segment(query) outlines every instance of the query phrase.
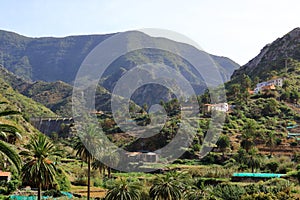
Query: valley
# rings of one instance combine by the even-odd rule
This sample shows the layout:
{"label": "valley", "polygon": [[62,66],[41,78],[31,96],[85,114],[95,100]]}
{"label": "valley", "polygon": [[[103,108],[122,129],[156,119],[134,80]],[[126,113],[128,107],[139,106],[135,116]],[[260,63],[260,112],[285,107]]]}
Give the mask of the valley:
{"label": "valley", "polygon": [[[73,84],[76,73],[86,55],[98,44],[115,34],[76,36],[70,36],[62,38],[32,38],[5,31],[0,31],[0,52],[4,63],[0,70],[0,179],[0,199],[9,199],[24,193],[27,199],[31,195],[65,199],[118,199],[118,194],[123,193],[129,199],[167,199],[185,199],[189,200],[204,199],[244,200],[257,199],[300,199],[300,29],[296,28],[263,48],[260,54],[242,67],[226,57],[210,55],[220,72],[224,84],[225,97],[215,100],[212,94],[222,92],[220,88],[207,88],[204,80],[187,60],[168,52],[161,50],[147,49],[131,52],[116,59],[105,72],[95,88],[95,107],[86,114],[85,123],[77,124],[79,115],[72,110]],[[135,67],[146,62],[161,63],[167,65],[184,75],[197,94],[183,99],[174,98],[172,91],[154,84],[138,88],[129,101],[128,107],[130,119],[124,117],[122,112],[113,113],[111,106],[113,89],[121,77]],[[184,150],[182,154],[171,161],[163,156],[163,148],[171,143],[180,134],[182,129],[185,135],[192,134],[192,138],[175,141],[180,145],[168,151],[182,150],[184,143],[191,143]],[[157,110],[150,110],[153,103],[164,110],[164,121],[153,117]],[[191,48],[189,45],[175,42],[171,44],[188,52]],[[160,127],[158,134],[148,136],[147,130]],[[125,126],[136,125],[134,129],[124,130]],[[91,101],[83,93],[82,101]],[[125,97],[117,96],[120,102],[125,101]],[[89,122],[91,115],[97,124]],[[117,123],[116,117],[123,119],[122,123]],[[202,153],[207,149],[211,149],[204,157]],[[212,126],[215,120],[223,123]],[[240,173],[241,177],[236,177],[235,173]],[[194,103],[199,106],[195,110]]]}

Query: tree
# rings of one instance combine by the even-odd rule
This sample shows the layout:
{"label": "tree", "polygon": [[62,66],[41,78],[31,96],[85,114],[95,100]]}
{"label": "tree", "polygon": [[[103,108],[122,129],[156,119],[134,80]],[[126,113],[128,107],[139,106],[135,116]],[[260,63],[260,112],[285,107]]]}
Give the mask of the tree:
{"label": "tree", "polygon": [[249,76],[244,74],[243,73],[243,78],[241,80],[241,85],[242,89],[248,92],[249,89],[251,88],[252,82]]}
{"label": "tree", "polygon": [[101,156],[103,160],[105,163],[109,163],[108,167],[107,165],[106,167],[108,174],[108,178],[111,178],[112,169],[111,166],[117,166],[120,160],[120,156],[119,155],[116,151],[116,149],[111,148],[106,154]]}
{"label": "tree", "polygon": [[270,150],[270,156],[272,156],[273,149],[276,144],[276,136],[274,132],[273,131],[269,131],[267,134],[266,141],[266,145],[269,146]]}
{"label": "tree", "polygon": [[229,147],[230,147],[230,141],[228,136],[223,134],[222,134],[219,139],[217,143],[218,148],[222,151],[222,153],[223,157],[224,157],[226,149]]}
{"label": "tree", "polygon": [[0,152],[6,156],[4,157],[7,157],[10,162],[13,163],[19,173],[21,170],[21,160],[17,153],[16,152],[10,145],[5,142],[0,140]]}
{"label": "tree", "polygon": [[53,161],[56,156],[61,156],[61,151],[57,149],[54,145],[45,135],[41,134],[37,134],[32,137],[28,145],[26,145],[27,150],[20,152],[21,155],[25,156],[25,164],[22,169],[22,179],[23,181],[32,185],[38,188],[38,200],[42,199],[41,198],[41,191],[43,187],[48,187],[54,184],[56,180],[55,178],[57,169]]}
{"label": "tree", "polygon": [[266,105],[265,103],[263,110],[262,108],[262,114],[265,116],[273,116],[280,113],[279,104],[274,98],[270,98],[266,101]]}
{"label": "tree", "polygon": [[[18,137],[19,139],[21,136],[19,133],[18,129],[14,126],[6,124],[0,124],[0,152],[5,155],[11,163],[13,163],[19,173],[21,170],[21,159],[13,148],[9,143],[9,142],[14,144],[14,143]],[[6,117],[17,114],[20,114],[20,112],[16,111],[12,111],[8,110],[10,111],[2,111],[0,112],[0,116],[1,118]],[[0,102],[0,104],[6,104],[6,102]]]}
{"label": "tree", "polygon": [[98,169],[100,174],[105,175],[106,166],[99,160],[97,159],[95,159],[92,163],[91,165],[94,170]]}
{"label": "tree", "polygon": [[250,149],[251,149],[254,144],[254,141],[253,141],[257,134],[257,130],[258,126],[255,120],[249,118],[243,127],[242,135],[241,146],[241,147],[245,149],[247,153],[248,153]]}
{"label": "tree", "polygon": [[207,91],[206,89],[203,95],[201,95],[200,100],[201,98],[200,103],[205,104],[206,104],[210,103],[210,99],[211,101],[210,96],[208,88]]}
{"label": "tree", "polygon": [[281,100],[286,101],[290,100],[290,96],[291,92],[287,90],[286,90],[281,94],[280,98]]}
{"label": "tree", "polygon": [[248,159],[246,160],[246,164],[251,168],[251,172],[254,173],[254,169],[255,169],[259,168],[261,164],[261,160],[257,153],[257,150],[254,148],[252,148],[248,153]]}
{"label": "tree", "polygon": [[[105,171],[107,170],[108,174],[108,178],[111,178],[111,166],[117,166],[119,162],[119,155],[116,151],[115,149],[111,149],[104,155],[103,156],[101,152],[97,152],[98,156],[96,157],[99,159],[94,159],[94,161],[92,163],[92,168],[95,169],[99,169],[100,174],[105,175]],[[104,163],[109,163],[109,166],[105,165],[102,161],[106,162]],[[99,160],[100,159],[102,160]]]}
{"label": "tree", "polygon": [[231,90],[235,99],[238,100],[238,96],[240,93],[240,91],[241,89],[239,84],[232,84],[231,86]]}
{"label": "tree", "polygon": [[87,195],[87,199],[90,199],[90,185],[91,167],[91,163],[93,159],[93,155],[95,155],[95,153],[100,144],[99,141],[99,137],[97,136],[98,130],[97,131],[97,126],[93,124],[87,124],[82,127],[78,133],[77,138],[76,136],[74,150],[76,150],[76,156],[79,156],[83,161],[87,162],[88,166],[88,178]]}
{"label": "tree", "polygon": [[252,85],[252,87],[256,87],[256,85],[260,82],[260,78],[256,76],[253,80]]}
{"label": "tree", "polygon": [[194,200],[207,199],[208,194],[207,189],[208,189],[207,186],[204,185],[204,181],[197,181],[197,182],[193,184],[193,186],[187,189],[184,194],[184,199],[189,200]]}
{"label": "tree", "polygon": [[300,98],[300,93],[297,91],[299,90],[293,89],[290,96],[290,100],[292,103],[296,103],[297,104]]}
{"label": "tree", "polygon": [[118,181],[114,184],[110,188],[105,197],[105,200],[140,200],[141,198],[141,187],[139,183],[135,182],[128,182],[122,179]]}
{"label": "tree", "polygon": [[151,198],[154,200],[174,200],[181,199],[182,197],[182,186],[181,182],[182,180],[180,181],[179,182],[175,175],[175,178],[173,175],[175,174],[171,173],[167,173],[166,175],[162,176],[157,176],[154,181],[153,185],[150,189],[149,193]]}

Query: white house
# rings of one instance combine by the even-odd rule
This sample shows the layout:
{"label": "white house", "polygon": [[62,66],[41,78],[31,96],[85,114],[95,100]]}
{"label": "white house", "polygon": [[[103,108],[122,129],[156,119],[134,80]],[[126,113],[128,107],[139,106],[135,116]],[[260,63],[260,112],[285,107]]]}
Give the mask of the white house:
{"label": "white house", "polygon": [[277,78],[279,79],[274,79],[270,80],[267,82],[269,86],[270,85],[274,85],[280,87],[284,86],[283,85],[283,80],[285,79],[281,78]]}
{"label": "white house", "polygon": [[263,87],[268,86],[274,85],[275,86],[282,87],[283,85],[283,83],[284,79],[282,78],[278,78],[276,79],[272,79],[268,81],[262,82],[257,84],[255,90],[254,88],[254,93],[257,94],[261,91]]}
{"label": "white house", "polygon": [[229,107],[228,103],[220,103],[216,104],[205,104],[203,108],[203,112],[206,113],[208,113],[214,110],[215,111],[227,112],[229,111]]}
{"label": "white house", "polygon": [[227,112],[229,110],[229,106],[228,103],[220,103],[216,104],[213,104],[215,105],[211,108],[214,110],[218,111]]}

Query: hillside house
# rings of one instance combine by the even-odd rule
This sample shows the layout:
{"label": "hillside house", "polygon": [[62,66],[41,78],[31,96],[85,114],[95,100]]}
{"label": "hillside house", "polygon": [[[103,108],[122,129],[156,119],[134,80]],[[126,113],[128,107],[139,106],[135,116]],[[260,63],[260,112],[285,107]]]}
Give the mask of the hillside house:
{"label": "hillside house", "polygon": [[203,109],[202,108],[203,113],[210,113],[212,111],[216,111],[227,112],[229,111],[229,107],[228,103],[220,103],[216,104],[204,104]]}
{"label": "hillside house", "polygon": [[255,90],[254,88],[254,93],[257,94],[262,91],[269,90],[274,90],[277,88],[274,86],[281,87],[283,86],[283,83],[284,79],[282,78],[278,78],[276,79],[272,79],[268,81],[262,82],[257,84]]}

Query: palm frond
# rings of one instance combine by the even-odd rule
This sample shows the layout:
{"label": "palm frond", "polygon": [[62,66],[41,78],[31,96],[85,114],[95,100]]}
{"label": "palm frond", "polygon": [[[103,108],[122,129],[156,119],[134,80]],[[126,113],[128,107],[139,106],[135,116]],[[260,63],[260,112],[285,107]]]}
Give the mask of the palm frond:
{"label": "palm frond", "polygon": [[21,170],[20,165],[21,167],[21,160],[18,154],[6,143],[2,141],[0,141],[0,152],[1,152],[13,163],[19,173]]}
{"label": "palm frond", "polygon": [[14,111],[8,110],[10,111],[4,111],[0,112],[0,117],[3,117],[13,115],[17,115],[22,114],[18,111]]}
{"label": "palm frond", "polygon": [[19,132],[19,131],[15,126],[6,124],[0,124],[0,130],[4,132],[15,133],[15,132]]}

